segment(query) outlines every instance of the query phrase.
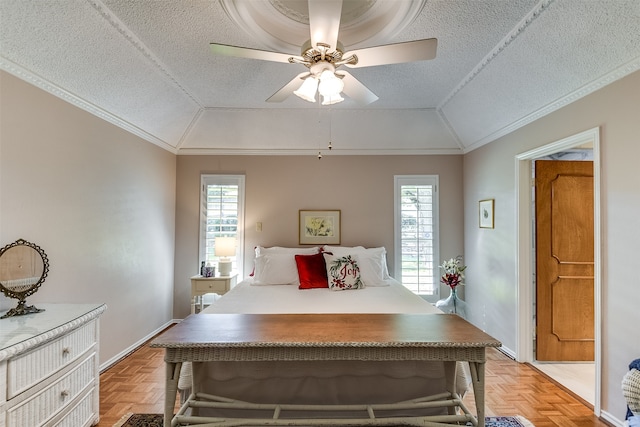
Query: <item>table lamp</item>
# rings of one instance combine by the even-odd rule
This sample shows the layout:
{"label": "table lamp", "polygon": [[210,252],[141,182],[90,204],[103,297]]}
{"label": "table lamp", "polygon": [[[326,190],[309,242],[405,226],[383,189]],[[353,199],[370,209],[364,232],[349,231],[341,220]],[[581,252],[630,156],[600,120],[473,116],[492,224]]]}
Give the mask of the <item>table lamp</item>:
{"label": "table lamp", "polygon": [[232,266],[232,262],[229,257],[236,255],[236,239],[233,237],[215,237],[214,251],[216,256],[220,257],[218,264],[218,271],[221,276],[229,276],[231,272]]}

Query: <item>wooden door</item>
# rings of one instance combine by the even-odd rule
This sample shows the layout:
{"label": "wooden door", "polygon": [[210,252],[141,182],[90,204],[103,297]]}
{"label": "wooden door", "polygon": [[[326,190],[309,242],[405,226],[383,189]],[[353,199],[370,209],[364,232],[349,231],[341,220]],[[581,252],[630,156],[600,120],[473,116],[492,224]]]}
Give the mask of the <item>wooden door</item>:
{"label": "wooden door", "polygon": [[594,242],[593,161],[535,161],[536,247],[536,359],[540,361],[594,361]]}

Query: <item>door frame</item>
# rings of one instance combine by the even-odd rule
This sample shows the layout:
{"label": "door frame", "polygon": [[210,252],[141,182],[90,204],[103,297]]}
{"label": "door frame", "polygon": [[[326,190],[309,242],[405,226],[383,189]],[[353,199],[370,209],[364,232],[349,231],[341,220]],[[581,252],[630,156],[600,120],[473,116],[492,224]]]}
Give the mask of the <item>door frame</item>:
{"label": "door frame", "polygon": [[594,219],[594,297],[595,371],[594,414],[600,417],[601,407],[601,288],[602,267],[601,250],[601,214],[600,191],[600,128],[596,127],[577,134],[517,155],[515,157],[516,197],[516,249],[517,253],[516,262],[517,334],[516,361],[530,363],[534,361],[533,346],[534,331],[533,306],[535,288],[533,284],[535,250],[534,246],[532,202],[531,163],[533,159],[552,154],[589,143],[593,145]]}

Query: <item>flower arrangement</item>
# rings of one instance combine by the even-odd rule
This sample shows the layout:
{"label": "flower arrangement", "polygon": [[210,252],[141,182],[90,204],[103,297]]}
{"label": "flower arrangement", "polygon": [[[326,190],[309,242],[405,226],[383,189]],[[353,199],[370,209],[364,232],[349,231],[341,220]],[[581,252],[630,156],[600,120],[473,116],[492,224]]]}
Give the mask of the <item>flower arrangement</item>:
{"label": "flower arrangement", "polygon": [[449,286],[453,291],[461,282],[464,277],[464,273],[463,273],[467,266],[462,265],[462,256],[458,256],[443,262],[439,267],[443,270],[443,274],[441,277],[441,282]]}

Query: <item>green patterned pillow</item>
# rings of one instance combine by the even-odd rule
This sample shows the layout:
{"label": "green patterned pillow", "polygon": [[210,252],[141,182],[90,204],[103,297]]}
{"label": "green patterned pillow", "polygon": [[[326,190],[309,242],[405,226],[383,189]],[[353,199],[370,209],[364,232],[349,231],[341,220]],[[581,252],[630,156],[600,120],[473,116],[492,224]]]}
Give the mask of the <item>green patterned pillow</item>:
{"label": "green patterned pillow", "polygon": [[360,269],[354,258],[350,255],[337,257],[330,253],[323,253],[326,265],[328,280],[328,285],[331,290],[337,290],[360,289],[365,287],[361,279]]}

